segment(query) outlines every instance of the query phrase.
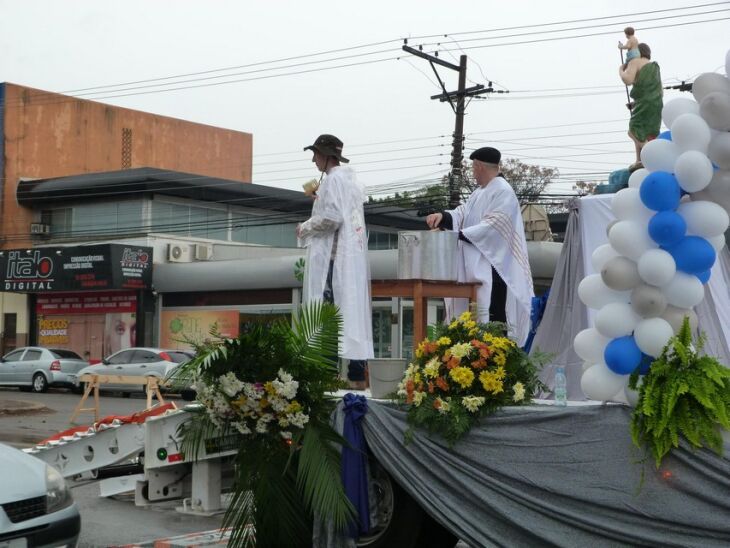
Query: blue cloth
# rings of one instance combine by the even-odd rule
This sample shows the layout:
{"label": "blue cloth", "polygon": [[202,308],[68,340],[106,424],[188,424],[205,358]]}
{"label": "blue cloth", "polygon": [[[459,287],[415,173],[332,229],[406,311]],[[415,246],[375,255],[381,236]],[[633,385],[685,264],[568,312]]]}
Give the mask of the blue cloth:
{"label": "blue cloth", "polygon": [[362,420],[368,411],[367,401],[365,397],[348,393],[343,397],[345,415],[344,419],[343,436],[347,443],[343,445],[341,462],[342,474],[342,479],[346,495],[356,509],[358,516],[357,523],[353,523],[350,532],[352,537],[356,538],[370,530],[370,523],[367,470],[367,448],[362,427]]}
{"label": "blue cloth", "polygon": [[531,313],[530,317],[531,321],[531,327],[525,344],[523,348],[525,352],[529,352],[538,327],[543,316],[548,298],[550,293],[550,288],[544,294],[538,297],[533,297],[531,303]]}
{"label": "blue cloth", "polygon": [[626,63],[627,63],[631,60],[640,56],[640,52],[638,48],[634,48],[627,51],[626,58]]}

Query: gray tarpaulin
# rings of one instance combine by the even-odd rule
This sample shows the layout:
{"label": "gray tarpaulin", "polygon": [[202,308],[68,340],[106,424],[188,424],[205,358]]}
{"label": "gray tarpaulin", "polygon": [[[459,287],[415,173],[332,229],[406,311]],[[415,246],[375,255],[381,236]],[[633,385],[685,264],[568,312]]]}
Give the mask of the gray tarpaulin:
{"label": "gray tarpaulin", "polygon": [[667,457],[658,471],[652,459],[640,464],[643,453],[631,443],[629,432],[630,409],[622,405],[566,407],[537,406],[505,408],[486,420],[451,449],[439,438],[429,438],[424,431],[417,430],[414,441],[404,446],[403,437],[407,427],[405,411],[369,399],[369,411],[362,423],[370,450],[387,471],[435,519],[472,547],[565,546],[730,546],[730,462],[708,451],[680,448]]}
{"label": "gray tarpaulin", "polygon": [[[547,352],[553,355],[552,361],[544,366],[539,377],[552,391],[555,369],[559,366],[564,367],[567,379],[568,400],[586,400],[580,388],[580,379],[582,375],[582,359],[573,351],[573,341],[578,332],[588,327],[588,317],[586,309],[579,299],[577,293],[577,288],[584,275],[584,271],[579,219],[580,219],[579,202],[576,198],[569,203],[570,211],[567,223],[564,242],[541,323],[538,328],[531,349],[532,354],[537,351]],[[540,397],[550,397],[551,391]]]}

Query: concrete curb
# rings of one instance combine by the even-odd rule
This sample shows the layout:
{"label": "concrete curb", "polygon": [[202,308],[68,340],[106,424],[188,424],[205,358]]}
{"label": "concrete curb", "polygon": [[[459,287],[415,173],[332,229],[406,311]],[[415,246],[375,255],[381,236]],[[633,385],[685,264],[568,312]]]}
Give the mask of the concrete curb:
{"label": "concrete curb", "polygon": [[228,529],[207,531],[154,540],[137,544],[131,544],[118,546],[113,548],[183,548],[206,547],[223,547],[227,545],[230,538],[231,528]]}
{"label": "concrete curb", "polygon": [[21,415],[48,412],[52,412],[52,410],[44,405],[39,403],[22,400],[4,400],[0,402],[0,416],[9,415]]}

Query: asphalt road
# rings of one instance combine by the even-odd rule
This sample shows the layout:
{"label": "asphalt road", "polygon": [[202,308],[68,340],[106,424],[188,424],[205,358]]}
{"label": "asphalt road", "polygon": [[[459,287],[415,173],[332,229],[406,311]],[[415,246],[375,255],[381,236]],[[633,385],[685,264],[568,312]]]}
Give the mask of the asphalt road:
{"label": "asphalt road", "polygon": [[[153,540],[218,529],[221,523],[221,516],[206,517],[183,514],[175,509],[183,504],[179,501],[146,507],[135,507],[133,496],[125,495],[109,498],[100,498],[99,481],[69,481],[74,498],[79,508],[82,520],[82,529],[78,547],[83,548],[115,546],[148,542]],[[54,390],[41,394],[21,392],[13,388],[0,388],[0,442],[20,448],[30,447],[48,437],[71,426],[69,420],[81,397],[64,390]],[[111,415],[127,415],[145,409],[146,401],[142,395],[124,399],[119,395],[102,393],[100,400],[100,417]],[[6,414],[1,412],[9,403],[19,401],[42,405],[44,409],[25,414]],[[93,422],[93,414],[85,414],[80,416],[77,422],[84,425]],[[186,403],[174,396],[171,400],[179,404]]]}

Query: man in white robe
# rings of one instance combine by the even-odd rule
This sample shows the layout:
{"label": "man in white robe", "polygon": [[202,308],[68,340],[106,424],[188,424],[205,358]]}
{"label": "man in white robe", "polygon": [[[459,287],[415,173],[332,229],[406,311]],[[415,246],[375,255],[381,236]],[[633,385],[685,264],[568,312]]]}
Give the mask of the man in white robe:
{"label": "man in white robe", "polygon": [[[473,152],[470,157],[473,162],[473,172],[478,185],[467,201],[455,209],[429,215],[426,220],[429,227],[459,232],[458,253],[458,282],[481,282],[477,295],[477,314],[479,322],[498,321],[507,322],[509,335],[521,345],[526,341],[530,326],[531,299],[534,295],[520,206],[514,191],[507,181],[501,176],[499,166],[502,153],[491,147],[484,147]],[[447,317],[455,317],[468,309],[468,299],[447,299]]]}
{"label": "man in white robe", "polygon": [[303,246],[307,248],[303,287],[303,302],[321,301],[334,302],[340,310],[343,326],[340,341],[339,355],[349,360],[348,377],[352,389],[365,389],[366,360],[373,358],[373,343],[367,232],[365,224],[363,204],[366,199],[364,188],[357,182],[355,171],[340,164],[350,162],[342,154],[343,143],[336,136],[324,134],[318,137],[314,144],[304,148],[313,152],[313,161],[323,176],[314,196],[315,200],[310,218],[298,227],[297,234]]}

